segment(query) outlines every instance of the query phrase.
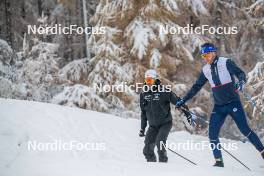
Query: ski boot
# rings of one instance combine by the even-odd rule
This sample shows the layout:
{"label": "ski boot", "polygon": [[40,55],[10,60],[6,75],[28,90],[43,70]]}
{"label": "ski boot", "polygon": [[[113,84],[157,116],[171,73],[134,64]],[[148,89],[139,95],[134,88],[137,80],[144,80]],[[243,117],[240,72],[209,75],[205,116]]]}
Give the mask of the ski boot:
{"label": "ski boot", "polygon": [[147,162],[156,162],[157,160],[155,155],[156,154],[152,155],[146,158],[147,160]]}
{"label": "ski boot", "polygon": [[165,151],[158,151],[159,158],[159,162],[167,163],[168,161],[167,152]]}
{"label": "ski boot", "polygon": [[216,158],[216,161],[214,165],[212,166],[219,167],[224,167],[223,159],[222,158],[218,158],[217,160]]}

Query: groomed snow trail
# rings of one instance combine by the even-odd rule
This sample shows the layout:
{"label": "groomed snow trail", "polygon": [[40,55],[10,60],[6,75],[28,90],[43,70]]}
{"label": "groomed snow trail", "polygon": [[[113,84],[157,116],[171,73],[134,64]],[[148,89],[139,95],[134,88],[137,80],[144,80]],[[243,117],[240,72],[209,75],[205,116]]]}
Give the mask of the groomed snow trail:
{"label": "groomed snow trail", "polygon": [[[238,176],[249,175],[260,176],[264,174],[264,162],[253,146],[248,143],[244,143],[238,142],[238,150],[232,152],[250,167],[253,171],[248,171],[230,157],[224,154],[226,168],[215,168],[211,166],[214,163],[211,151],[181,150],[177,151],[200,165],[194,166],[172,153],[168,151],[169,161],[167,164],[159,163],[146,163],[142,154],[143,142],[144,139],[138,137],[140,121],[133,119],[125,119],[102,113],[50,104],[28,101],[5,99],[0,99],[0,176],[95,176],[123,176],[148,175],[155,176],[162,175],[171,176],[180,175],[188,176],[194,175],[213,176],[211,175]],[[90,151],[33,151],[28,149],[28,141],[47,142],[51,142],[55,140],[59,140],[64,142],[75,141],[86,143],[103,143],[106,150]],[[187,140],[191,140],[195,142],[199,142],[209,140],[205,137],[201,136],[191,135],[185,132],[175,132],[170,134],[168,142],[183,142]],[[235,141],[221,139],[226,143]]]}

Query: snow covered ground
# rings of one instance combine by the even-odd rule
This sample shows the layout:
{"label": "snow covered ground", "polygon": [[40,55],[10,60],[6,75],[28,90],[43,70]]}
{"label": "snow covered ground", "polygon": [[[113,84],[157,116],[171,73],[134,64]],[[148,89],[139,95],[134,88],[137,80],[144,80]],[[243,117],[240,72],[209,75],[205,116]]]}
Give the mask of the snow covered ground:
{"label": "snow covered ground", "polygon": [[[140,121],[133,119],[125,119],[106,114],[86,110],[36,102],[6,99],[0,99],[0,176],[7,176],[64,176],[68,176],[96,175],[100,176],[107,175],[111,176],[158,175],[201,175],[205,176],[220,175],[230,175],[234,176],[239,175],[264,175],[264,162],[254,148],[248,143],[238,143],[238,150],[232,152],[248,165],[253,171],[248,171],[231,158],[224,154],[226,168],[216,168],[212,167],[213,161],[211,151],[186,151],[182,150],[177,151],[200,165],[194,166],[168,151],[169,163],[165,164],[157,163],[146,163],[142,154],[143,142],[143,138],[138,137]],[[59,140],[66,142],[73,140],[85,143],[103,143],[105,150],[91,151],[36,151],[28,150],[28,141],[47,142],[51,142],[55,140]],[[191,135],[185,132],[176,132],[170,134],[168,142],[183,142],[189,139],[198,142],[208,139],[205,137]],[[222,141],[229,142],[235,142],[223,139]]]}

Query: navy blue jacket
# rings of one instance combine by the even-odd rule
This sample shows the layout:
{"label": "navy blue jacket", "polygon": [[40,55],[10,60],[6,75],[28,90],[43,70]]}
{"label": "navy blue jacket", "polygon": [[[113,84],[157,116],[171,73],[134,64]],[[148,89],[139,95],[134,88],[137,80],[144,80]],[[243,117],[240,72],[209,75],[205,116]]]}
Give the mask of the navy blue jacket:
{"label": "navy blue jacket", "polygon": [[222,57],[216,57],[216,58],[212,64],[206,64],[203,68],[197,80],[190,90],[183,99],[187,101],[197,94],[197,93],[203,86],[208,80],[211,86],[215,104],[220,105],[224,105],[234,101],[240,101],[239,95],[235,90],[235,80],[234,76],[236,76],[239,81],[243,81],[246,82],[246,74],[230,59]]}

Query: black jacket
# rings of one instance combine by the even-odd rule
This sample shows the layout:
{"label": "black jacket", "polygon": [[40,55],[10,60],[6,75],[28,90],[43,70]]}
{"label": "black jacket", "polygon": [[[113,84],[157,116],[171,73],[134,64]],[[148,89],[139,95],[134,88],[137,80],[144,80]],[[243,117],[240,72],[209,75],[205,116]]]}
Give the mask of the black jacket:
{"label": "black jacket", "polygon": [[[151,91],[145,92],[141,92],[140,97],[141,118],[141,129],[145,130],[148,121],[149,125],[152,126],[157,126],[161,125],[170,121],[172,121],[172,117],[171,113],[170,104],[171,103],[175,105],[177,101],[179,98],[176,94],[172,92],[167,89],[163,89],[161,88],[158,92],[158,90],[153,92]],[[161,87],[160,82],[158,79],[156,85]]]}

